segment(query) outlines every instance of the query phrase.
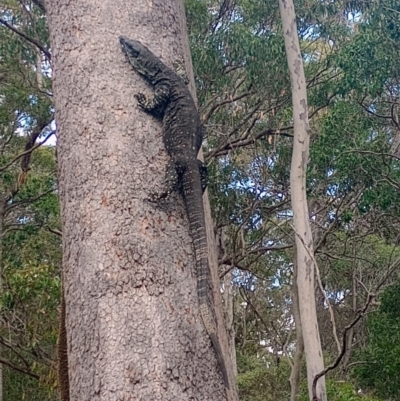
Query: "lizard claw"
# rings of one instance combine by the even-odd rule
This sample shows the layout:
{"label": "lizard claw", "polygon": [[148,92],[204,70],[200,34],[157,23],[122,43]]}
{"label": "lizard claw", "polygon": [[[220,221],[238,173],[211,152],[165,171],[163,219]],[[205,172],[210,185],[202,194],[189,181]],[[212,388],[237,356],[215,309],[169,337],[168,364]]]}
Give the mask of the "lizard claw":
{"label": "lizard claw", "polygon": [[134,96],[136,99],[138,103],[139,107],[143,108],[141,109],[146,109],[147,98],[146,97],[143,93],[137,93],[139,94],[135,94]]}
{"label": "lizard claw", "polygon": [[158,194],[154,194],[156,193],[152,194],[149,194],[149,197],[147,198],[145,198],[145,200],[151,203],[156,203],[158,202],[160,198],[159,199]]}
{"label": "lizard claw", "polygon": [[162,200],[168,198],[170,194],[171,193],[167,191],[167,192],[158,193],[158,192],[151,193],[148,198],[146,198],[147,201],[153,203],[157,203]]}

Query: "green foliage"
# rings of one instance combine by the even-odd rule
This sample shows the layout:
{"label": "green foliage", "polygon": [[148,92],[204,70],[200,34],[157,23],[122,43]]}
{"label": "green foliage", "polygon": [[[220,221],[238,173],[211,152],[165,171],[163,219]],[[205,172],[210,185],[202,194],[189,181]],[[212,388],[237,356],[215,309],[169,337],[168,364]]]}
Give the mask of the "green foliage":
{"label": "green foliage", "polygon": [[[24,392],[28,399],[35,399],[50,400],[54,399],[54,388],[56,383],[55,364],[48,358],[54,357],[58,328],[58,307],[60,296],[60,276],[61,250],[59,238],[42,227],[43,216],[49,214],[49,205],[53,204],[52,218],[58,220],[58,203],[44,199],[35,204],[29,204],[29,215],[25,223],[21,224],[18,230],[12,230],[3,238],[3,255],[2,262],[4,278],[0,302],[3,315],[14,329],[10,332],[8,327],[1,328],[0,334],[13,343],[19,344],[19,353],[31,367],[29,368],[41,377],[39,382],[17,372],[7,371],[7,380],[5,386],[6,393],[15,395],[18,388],[21,389],[20,398]],[[17,366],[21,364],[21,359],[10,350],[6,349],[1,354]],[[35,393],[33,383],[38,391]],[[55,195],[49,194],[50,199]],[[14,396],[10,399],[19,399]],[[24,322],[21,326],[18,322]]]}
{"label": "green foliage", "polygon": [[[60,238],[49,232],[48,228],[59,229],[60,223],[56,181],[55,149],[50,147],[39,147],[30,154],[28,149],[42,140],[51,130],[53,113],[49,64],[34,45],[0,24],[0,238],[0,270],[1,278],[0,307],[2,319],[0,326],[0,347],[1,357],[21,369],[38,376],[40,380],[4,366],[4,400],[56,400],[55,349],[58,327],[58,307],[60,295],[60,277],[61,249]],[[8,0],[1,4],[0,17],[31,38],[48,48],[48,35],[45,16],[31,2]]]}
{"label": "green foliage", "polygon": [[[289,175],[292,147],[292,115],[289,83],[277,1],[241,0],[234,2],[186,0],[199,104],[207,130],[206,155],[210,166],[212,205],[217,227],[223,227],[228,237],[223,260],[232,270],[236,299],[236,343],[241,345],[239,358],[241,395],[247,400],[265,399],[270,393],[268,383],[277,379],[261,362],[259,345],[261,340],[276,352],[281,352],[288,334],[291,304],[290,289],[293,234],[290,225],[291,216]],[[307,183],[310,211],[316,213],[312,220],[323,284],[333,308],[339,335],[365,301],[367,292],[372,291],[399,254],[398,246],[400,203],[400,165],[393,148],[398,132],[393,112],[398,110],[399,65],[400,61],[398,26],[400,0],[380,1],[300,1],[295,4],[299,34],[308,86],[312,141]],[[328,378],[329,399],[334,401],[373,399],[357,393],[345,372],[340,370],[334,380]],[[319,317],[324,350],[328,360],[336,358],[337,348],[333,337],[329,314],[323,301],[319,301]],[[352,348],[362,347],[368,334],[362,324],[355,328],[357,340]],[[275,400],[288,400],[288,395],[275,393]],[[278,381],[284,389],[287,383]],[[263,391],[256,383],[263,383]]]}
{"label": "green foliage", "polygon": [[288,377],[290,373],[290,369],[286,361],[278,357],[266,354],[260,357],[252,356],[247,356],[238,351],[237,355],[238,371],[239,369],[238,382],[240,400],[245,401],[265,401],[286,400],[290,398],[290,387],[288,381]]}
{"label": "green foliage", "polygon": [[21,380],[21,374],[9,368],[5,367],[3,376],[4,380],[4,392],[3,394],[4,400],[27,401],[58,401],[59,399],[58,393],[54,391],[49,391],[44,384],[39,386],[36,379],[27,377]]}
{"label": "green foliage", "polygon": [[[384,400],[373,396],[359,393],[356,389],[352,383],[343,381],[336,381],[327,379],[326,383],[327,389],[327,400],[331,401],[383,401]],[[307,388],[303,387],[302,396],[301,394],[300,401],[307,401],[309,400],[307,392]]]}
{"label": "green foliage", "polygon": [[366,348],[359,353],[358,357],[363,363],[357,366],[355,373],[362,387],[374,391],[377,395],[390,400],[395,400],[400,398],[400,312],[398,307],[400,300],[400,282],[395,283],[397,284],[386,289],[382,297],[380,309],[369,317],[367,326],[369,331],[368,342]]}

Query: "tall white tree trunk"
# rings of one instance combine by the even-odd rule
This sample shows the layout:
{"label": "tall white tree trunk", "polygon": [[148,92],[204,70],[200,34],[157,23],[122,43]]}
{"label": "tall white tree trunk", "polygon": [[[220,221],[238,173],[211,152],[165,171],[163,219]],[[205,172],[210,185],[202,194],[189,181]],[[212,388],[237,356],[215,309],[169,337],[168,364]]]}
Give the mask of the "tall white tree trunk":
{"label": "tall white tree trunk", "polygon": [[300,394],[300,390],[301,370],[303,358],[304,351],[304,347],[302,327],[299,306],[299,298],[297,282],[298,271],[297,264],[297,255],[294,256],[295,259],[293,265],[293,277],[292,300],[292,310],[295,324],[296,332],[296,350],[290,377],[291,392],[291,396],[290,401],[298,401]]}
{"label": "tall white tree trunk", "polygon": [[[294,138],[290,180],[291,184],[291,194],[294,228],[296,236],[297,262],[298,273],[297,280],[300,314],[306,358],[308,386],[310,401],[313,397],[312,388],[314,377],[324,369],[324,365],[319,333],[316,310],[314,282],[315,266],[313,256],[313,242],[312,233],[309,221],[309,216],[306,193],[306,173],[309,155],[310,130],[308,116],[307,96],[306,83],[296,24],[293,0],[279,0],[286,51],[291,82],[293,110]],[[323,401],[327,400],[324,376],[318,381],[317,390],[318,401]]]}
{"label": "tall white tree trunk", "polygon": [[118,37],[122,35],[143,42],[170,67],[174,61],[184,59],[182,37],[187,34],[181,0],[128,1],[122,0],[78,0],[72,1],[52,0],[46,2],[53,54],[54,92],[59,141],[58,157],[63,229],[63,262],[70,391],[70,401],[126,400],[225,400],[226,396],[215,354],[199,314],[194,257],[183,202],[177,194],[161,208],[144,201],[151,193],[161,188],[168,158],[162,142],[161,123],[138,108],[134,96],[137,92],[152,93],[152,89],[130,66],[120,48]]}

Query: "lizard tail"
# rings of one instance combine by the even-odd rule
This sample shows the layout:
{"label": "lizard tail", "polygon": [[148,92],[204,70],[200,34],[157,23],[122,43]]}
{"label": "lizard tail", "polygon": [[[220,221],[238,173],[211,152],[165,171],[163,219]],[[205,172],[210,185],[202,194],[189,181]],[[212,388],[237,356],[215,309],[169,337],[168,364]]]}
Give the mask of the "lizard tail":
{"label": "lizard tail", "polygon": [[216,352],[217,360],[218,360],[221,371],[223,377],[224,383],[226,389],[229,389],[229,382],[227,370],[224,359],[223,359],[222,355],[223,355],[219,340],[216,333],[214,333],[210,335],[211,342]]}
{"label": "lizard tail", "polygon": [[210,303],[212,298],[210,272],[208,261],[208,249],[206,236],[204,208],[203,209],[201,180],[197,162],[194,166],[189,166],[185,172],[183,178],[183,192],[189,220],[191,234],[193,239],[196,261],[197,285],[197,290],[201,317],[203,321],[205,328],[211,340],[223,378],[225,387],[229,390],[229,383],[227,371],[220,342],[217,335],[217,326],[213,311]]}
{"label": "lizard tail", "polygon": [[197,261],[197,290],[198,294],[201,318],[212,343],[220,368],[226,389],[229,389],[229,382],[227,370],[220,342],[217,333],[217,327],[213,312],[211,308],[208,295],[208,291],[211,291],[208,270],[208,260],[203,257],[202,259]]}

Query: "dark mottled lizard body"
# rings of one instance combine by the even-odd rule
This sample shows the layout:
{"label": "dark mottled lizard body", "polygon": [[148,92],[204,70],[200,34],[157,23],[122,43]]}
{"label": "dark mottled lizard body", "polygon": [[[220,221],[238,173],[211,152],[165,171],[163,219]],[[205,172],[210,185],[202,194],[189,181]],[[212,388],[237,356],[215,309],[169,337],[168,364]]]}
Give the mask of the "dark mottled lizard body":
{"label": "dark mottled lizard body", "polygon": [[142,94],[136,95],[139,106],[148,113],[163,118],[163,141],[170,158],[166,173],[166,190],[151,197],[153,201],[167,197],[173,190],[182,192],[186,207],[195,250],[197,277],[197,287],[200,310],[203,322],[212,342],[223,375],[225,386],[229,388],[227,373],[220,344],[217,335],[217,327],[208,297],[210,289],[209,278],[208,251],[206,236],[204,210],[202,200],[202,194],[206,185],[206,169],[202,162],[196,159],[202,142],[202,129],[199,115],[193,99],[183,79],[167,66],[145,46],[139,42],[120,37],[120,41],[122,48],[133,68],[151,83],[155,88],[154,98],[148,99]]}

